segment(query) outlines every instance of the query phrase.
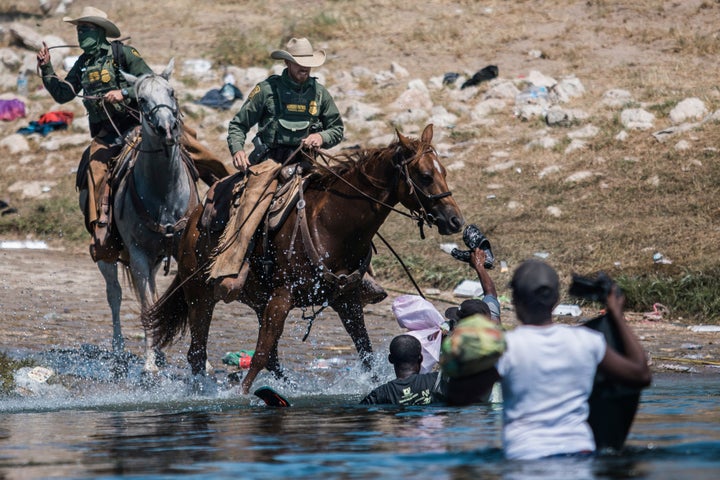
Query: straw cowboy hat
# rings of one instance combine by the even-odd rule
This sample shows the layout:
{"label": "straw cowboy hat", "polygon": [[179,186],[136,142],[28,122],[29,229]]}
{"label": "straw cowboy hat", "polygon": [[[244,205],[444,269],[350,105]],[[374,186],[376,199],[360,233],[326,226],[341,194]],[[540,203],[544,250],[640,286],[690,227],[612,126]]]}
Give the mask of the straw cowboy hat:
{"label": "straw cowboy hat", "polygon": [[62,21],[77,25],[82,22],[93,24],[105,30],[107,38],[115,38],[120,37],[121,33],[117,26],[115,24],[108,20],[107,14],[103,11],[93,7],[84,7],[79,18],[64,17]]}
{"label": "straw cowboy hat", "polygon": [[311,43],[305,38],[292,38],[286,45],[286,50],[276,50],[271,53],[271,58],[279,60],[287,60],[295,63],[301,66],[311,68],[320,66],[325,62],[326,55],[324,50],[313,51]]}

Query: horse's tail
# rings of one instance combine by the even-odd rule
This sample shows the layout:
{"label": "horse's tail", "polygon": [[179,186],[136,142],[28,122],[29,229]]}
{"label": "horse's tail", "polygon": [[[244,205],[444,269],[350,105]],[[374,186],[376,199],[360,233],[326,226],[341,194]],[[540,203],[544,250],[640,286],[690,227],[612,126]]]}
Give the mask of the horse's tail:
{"label": "horse's tail", "polygon": [[168,289],[152,307],[142,314],[143,325],[149,326],[152,331],[153,339],[153,345],[159,348],[163,348],[171,345],[177,336],[184,334],[187,326],[188,314],[188,306],[185,297],[184,289],[182,287],[182,280],[179,274],[177,274]]}

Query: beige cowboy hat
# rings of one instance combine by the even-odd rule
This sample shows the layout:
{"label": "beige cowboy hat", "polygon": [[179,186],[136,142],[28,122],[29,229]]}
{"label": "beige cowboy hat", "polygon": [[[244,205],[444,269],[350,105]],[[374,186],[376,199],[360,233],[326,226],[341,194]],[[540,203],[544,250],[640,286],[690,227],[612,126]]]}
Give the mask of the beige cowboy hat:
{"label": "beige cowboy hat", "polygon": [[93,7],[83,7],[82,14],[78,18],[64,17],[62,21],[77,25],[82,22],[93,24],[104,29],[106,33],[106,38],[116,38],[121,36],[120,30],[118,28],[115,24],[108,20],[107,14],[103,11]]}
{"label": "beige cowboy hat", "polygon": [[312,68],[321,66],[325,61],[326,55],[324,50],[313,51],[311,43],[305,38],[292,38],[286,45],[286,50],[276,50],[271,53],[271,58],[279,60],[287,60],[295,63],[301,66]]}

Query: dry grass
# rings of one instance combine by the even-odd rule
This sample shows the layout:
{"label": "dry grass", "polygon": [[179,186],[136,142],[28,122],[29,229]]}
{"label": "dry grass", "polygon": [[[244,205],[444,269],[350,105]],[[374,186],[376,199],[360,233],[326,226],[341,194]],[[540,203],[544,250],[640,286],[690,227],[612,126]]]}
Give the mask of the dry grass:
{"label": "dry grass", "polygon": [[[606,90],[619,87],[632,92],[636,103],[657,115],[656,130],[670,126],[666,115],[683,98],[700,97],[712,111],[720,107],[717,26],[720,4],[715,1],[666,2],[653,0],[625,1],[519,1],[429,0],[418,4],[388,0],[248,1],[241,5],[229,0],[199,3],[188,0],[165,2],[100,0],[92,3],[109,11],[151,64],[165,64],[172,55],[178,60],[206,56],[221,64],[265,65],[267,53],[294,35],[306,35],[329,53],[329,72],[348,71],[358,64],[379,72],[397,61],[415,78],[426,79],[451,71],[471,73],[488,64],[498,64],[501,76],[515,79],[535,69],[557,78],[574,73],[583,83],[588,93],[570,106],[589,112],[589,122],[602,130],[583,150],[565,154],[566,134],[577,126],[548,130],[561,143],[553,150],[525,149],[544,127],[539,121],[523,122],[507,112],[494,115],[495,124],[481,127],[460,124],[452,131],[437,133],[436,140],[453,145],[451,162],[462,160],[468,167],[448,174],[448,181],[468,221],[479,225],[492,240],[497,257],[513,265],[542,251],[567,280],[572,272],[589,273],[602,269],[621,279],[635,308],[644,309],[655,301],[673,301],[673,311],[707,320],[719,317],[710,300],[720,295],[716,274],[720,271],[718,187],[720,180],[719,125],[712,123],[659,144],[648,132],[632,131],[624,143],[614,139],[620,129],[618,110],[602,107],[598,101]],[[382,231],[424,286],[448,288],[471,272],[438,253],[438,243],[461,238],[440,238],[433,229],[422,242],[412,222],[393,215]],[[387,250],[381,244],[374,264],[380,277],[406,290],[411,286]],[[380,90],[371,83],[360,84],[368,100],[380,104],[392,102],[405,87],[404,81]],[[214,151],[226,152],[222,134],[205,132]],[[57,30],[58,18],[37,19],[42,30]],[[588,170],[594,175],[580,182],[567,181],[572,173]],[[661,252],[674,263],[660,266],[651,261],[654,252]],[[510,159],[516,163],[506,170],[488,171],[488,167]],[[4,192],[16,173],[1,173],[0,190]],[[498,272],[494,274],[502,294],[510,274]],[[674,145],[680,139],[690,142],[689,150],[675,151]],[[543,51],[541,59],[527,56],[532,48]],[[559,167],[556,173],[539,175],[548,166]],[[548,214],[548,206],[560,209],[560,218]],[[91,2],[76,1],[73,12]],[[441,93],[435,100],[439,104],[449,99]],[[363,132],[353,132],[354,139],[362,138]],[[498,161],[496,152],[508,154]]]}

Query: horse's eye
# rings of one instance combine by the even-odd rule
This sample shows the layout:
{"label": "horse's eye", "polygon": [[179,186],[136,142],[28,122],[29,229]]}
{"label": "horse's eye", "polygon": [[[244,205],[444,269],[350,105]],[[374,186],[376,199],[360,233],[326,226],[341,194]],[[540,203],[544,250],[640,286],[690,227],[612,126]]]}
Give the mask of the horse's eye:
{"label": "horse's eye", "polygon": [[432,175],[426,173],[422,173],[420,177],[420,181],[423,186],[429,186],[433,183],[434,179]]}

